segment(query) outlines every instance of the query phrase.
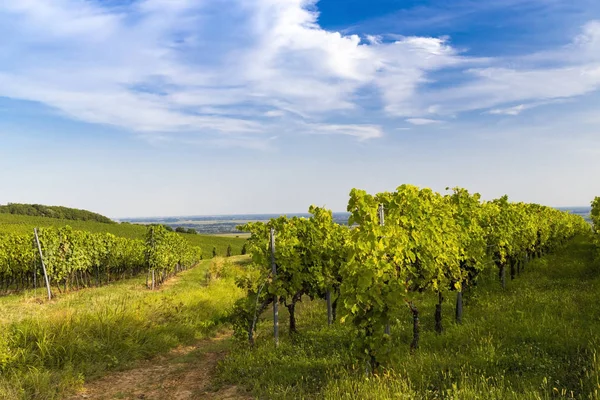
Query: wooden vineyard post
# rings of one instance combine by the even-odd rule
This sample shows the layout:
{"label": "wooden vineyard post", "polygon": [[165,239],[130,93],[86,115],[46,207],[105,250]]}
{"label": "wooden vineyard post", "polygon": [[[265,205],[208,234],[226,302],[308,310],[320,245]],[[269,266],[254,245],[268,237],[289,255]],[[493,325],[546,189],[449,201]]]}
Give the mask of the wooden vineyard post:
{"label": "wooden vineyard post", "polygon": [[333,321],[332,309],[331,294],[331,290],[327,290],[326,294],[327,310],[328,325],[332,325]]}
{"label": "wooden vineyard post", "polygon": [[[274,333],[274,337],[275,345],[278,346],[279,342],[279,337],[278,314],[278,297],[279,296],[275,295],[273,301],[273,315]],[[272,270],[273,280],[275,280],[277,275],[277,271],[275,259],[275,245],[274,228],[270,228],[270,240],[271,260],[271,264]]]}
{"label": "wooden vineyard post", "polygon": [[52,297],[49,281],[45,265],[43,258],[43,255],[39,239],[38,234],[37,228],[34,228],[34,234],[37,245],[39,251],[40,259],[42,266],[47,291],[49,301]]}
{"label": "wooden vineyard post", "polygon": [[416,306],[410,301],[409,306],[413,316],[413,339],[410,346],[411,352],[412,353],[418,349],[419,345],[420,331],[419,312]]}
{"label": "wooden vineyard post", "polygon": [[[36,278],[37,272],[37,264],[35,260],[33,260],[32,264],[33,270],[33,274],[34,292],[34,297],[38,298],[37,297],[37,276]],[[36,246],[35,239],[34,237],[32,245],[35,246],[35,244]]]}
{"label": "wooden vineyard post", "polygon": [[37,276],[36,278],[37,272],[37,266],[35,262],[34,261],[34,266],[33,281],[34,285],[35,295],[37,295]]}
{"label": "wooden vineyard post", "polygon": [[455,318],[457,323],[462,323],[463,310],[462,293],[462,287],[461,290],[457,291],[456,309]]}
{"label": "wooden vineyard post", "polygon": [[[380,204],[378,210],[378,214],[379,218],[380,226],[384,227],[384,208],[383,204]],[[389,320],[385,327],[385,334],[390,335],[391,335],[391,324],[390,326]]]}
{"label": "wooden vineyard post", "polygon": [[154,261],[153,263],[152,256],[155,251],[155,250],[154,227],[151,227],[150,234],[150,255],[148,259],[149,268],[151,269],[149,273],[151,280],[151,285],[150,289],[155,290],[156,283],[155,268]]}
{"label": "wooden vineyard post", "polygon": [[440,334],[443,332],[442,315],[442,309],[443,299],[444,301],[443,295],[441,291],[438,291],[438,303],[436,304],[435,317],[435,329],[436,333]]}

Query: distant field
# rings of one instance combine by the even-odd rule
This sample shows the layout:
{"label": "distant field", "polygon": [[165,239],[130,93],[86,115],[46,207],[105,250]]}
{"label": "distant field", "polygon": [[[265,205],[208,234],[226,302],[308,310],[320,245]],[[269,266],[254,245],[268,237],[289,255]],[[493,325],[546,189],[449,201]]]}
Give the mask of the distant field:
{"label": "distant field", "polygon": [[[121,237],[143,239],[146,232],[146,227],[141,225],[129,224],[107,224],[90,221],[82,221],[68,220],[7,214],[0,214],[0,234],[11,233],[29,233],[35,227],[62,227],[68,225],[77,230],[83,230],[98,233],[110,233]],[[212,256],[212,249],[216,246],[217,254],[225,256],[228,245],[231,245],[233,254],[240,254],[243,245],[245,241],[242,237],[238,238],[229,236],[225,237],[221,236],[212,236],[200,234],[195,235],[189,234],[181,234],[189,243],[202,247],[204,256]]]}
{"label": "distant field", "polygon": [[563,211],[567,211],[580,216],[590,223],[591,223],[590,215],[591,209],[591,208],[587,206],[585,207],[556,207],[560,210]]}
{"label": "distant field", "polygon": [[[188,229],[195,229],[198,233],[223,237],[234,237],[238,236],[241,238],[248,237],[246,234],[237,230],[237,226],[252,222],[268,222],[270,219],[279,217],[281,214],[239,214],[237,215],[190,216],[170,217],[158,217],[122,219],[121,221],[129,222],[135,224],[145,225],[155,223],[167,225],[173,228],[182,227]],[[576,214],[581,216],[589,222],[590,207],[558,207],[558,209]],[[341,225],[347,225],[350,213],[345,212],[334,212],[333,217],[335,222]],[[308,218],[311,215],[307,213],[283,213],[289,217],[295,216]]]}
{"label": "distant field", "polygon": [[[238,225],[243,225],[249,222],[268,222],[270,219],[279,217],[281,215],[286,215],[289,217],[303,217],[307,218],[311,215],[307,213],[285,213],[281,214],[249,214],[227,215],[197,216],[161,217],[120,219],[123,221],[138,224],[145,224],[158,223],[170,226],[173,228],[182,227],[188,229],[194,229],[198,232],[203,234],[223,236],[237,236],[244,237],[244,233],[237,230]],[[333,217],[335,222],[342,225],[348,224],[349,213],[345,212],[334,212]]]}
{"label": "distant field", "polygon": [[244,232],[240,232],[242,233],[229,233],[215,234],[214,236],[220,237],[235,238],[243,238],[245,239],[250,237],[250,233]]}

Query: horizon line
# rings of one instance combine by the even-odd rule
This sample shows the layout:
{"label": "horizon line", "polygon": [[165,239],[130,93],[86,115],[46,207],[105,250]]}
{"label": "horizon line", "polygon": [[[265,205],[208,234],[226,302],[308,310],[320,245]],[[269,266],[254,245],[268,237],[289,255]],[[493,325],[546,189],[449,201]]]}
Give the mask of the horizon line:
{"label": "horizon line", "polygon": [[[302,215],[311,214],[307,211],[303,212],[290,212],[278,213],[274,212],[258,213],[247,213],[213,214],[177,215],[172,215],[168,216],[164,215],[160,216],[152,216],[130,217],[108,217],[115,221],[120,220],[125,221],[129,220],[142,219],[149,219],[153,218],[157,219],[174,218],[195,218],[204,217],[202,218],[211,217],[236,216],[261,215],[275,215],[279,216],[286,215]],[[584,208],[590,208],[591,206],[588,205],[584,206],[548,206],[557,209]],[[347,211],[332,211],[332,213],[350,213]]]}

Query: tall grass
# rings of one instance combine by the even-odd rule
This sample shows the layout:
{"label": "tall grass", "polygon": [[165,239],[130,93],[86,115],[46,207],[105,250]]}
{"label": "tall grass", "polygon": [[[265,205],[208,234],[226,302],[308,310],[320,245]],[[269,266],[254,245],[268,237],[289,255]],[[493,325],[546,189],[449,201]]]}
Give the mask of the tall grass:
{"label": "tall grass", "polygon": [[14,296],[0,299],[0,399],[60,399],[68,392],[80,386],[83,381],[103,374],[107,371],[124,368],[136,360],[148,358],[182,344],[188,344],[213,332],[226,319],[233,304],[242,294],[231,279],[216,280],[206,286],[205,277],[209,262],[205,261],[202,265],[184,272],[159,291],[152,292],[145,289],[142,278],[120,282],[108,287],[84,290],[63,296],[57,300],[40,304],[31,296]]}

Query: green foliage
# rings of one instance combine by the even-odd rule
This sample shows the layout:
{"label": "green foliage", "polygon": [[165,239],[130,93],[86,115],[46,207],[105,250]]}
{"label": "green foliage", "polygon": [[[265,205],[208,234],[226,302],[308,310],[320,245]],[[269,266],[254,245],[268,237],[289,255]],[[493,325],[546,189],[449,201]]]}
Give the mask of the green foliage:
{"label": "green foliage", "polygon": [[530,258],[552,250],[563,243],[567,239],[579,233],[589,232],[589,226],[583,218],[572,214],[536,204],[510,203],[505,195],[504,197],[483,204],[484,208],[483,218],[486,229],[486,240],[497,265],[501,267],[508,263],[512,263],[525,257]]}
{"label": "green foliage", "polygon": [[[358,361],[351,348],[355,338],[353,328],[347,324],[324,326],[324,303],[319,300],[302,303],[297,311],[302,324],[301,335],[287,336],[283,328],[279,347],[275,349],[269,335],[258,336],[254,348],[237,346],[219,367],[222,383],[241,385],[258,398],[281,399],[503,399],[598,399],[600,392],[600,344],[596,333],[600,329],[597,300],[600,296],[600,265],[593,258],[594,246],[585,234],[566,244],[560,251],[530,262],[525,272],[504,291],[498,287],[494,269],[484,269],[480,275],[477,290],[469,289],[466,305],[468,311],[462,324],[449,324],[443,336],[435,334],[432,314],[422,316],[423,343],[418,353],[410,354],[406,347],[411,338],[410,314],[405,312],[392,323],[390,345],[394,356],[386,368],[373,375],[365,373],[365,364]],[[414,293],[414,301],[420,303],[423,310],[432,310],[438,300],[434,293]],[[259,332],[271,323],[268,319],[259,326]],[[450,313],[452,305],[444,303],[446,314]],[[286,314],[285,308],[281,313],[284,327]]]}
{"label": "green foliage", "polygon": [[[460,288],[464,273],[460,266],[462,251],[460,226],[455,222],[452,205],[446,198],[428,189],[422,189],[409,185],[402,185],[394,193],[382,193],[372,196],[363,191],[352,189],[348,209],[351,214],[350,223],[359,225],[351,233],[351,257],[341,270],[342,281],[341,292],[346,314],[343,319],[351,319],[361,339],[360,347],[372,360],[383,361],[389,351],[387,344],[390,336],[383,332],[385,326],[408,305],[414,310],[413,299],[414,293],[425,291],[441,291],[453,284]],[[381,225],[378,211],[381,204],[385,211],[385,224]]]}
{"label": "green foliage", "polygon": [[145,246],[145,258],[149,269],[161,272],[159,281],[163,281],[165,276],[168,276],[176,272],[181,268],[185,269],[195,265],[201,260],[202,252],[200,248],[191,246],[179,235],[168,230],[162,225],[154,225],[149,227],[146,235]]}
{"label": "green foliage", "polygon": [[[239,314],[248,317],[253,317],[253,312],[259,303],[263,307],[275,298],[289,310],[291,322],[290,329],[295,332],[295,319],[294,308],[305,294],[312,298],[318,297],[324,298],[327,291],[338,293],[341,282],[339,272],[340,265],[346,258],[347,250],[348,228],[333,223],[332,212],[312,205],[308,211],[312,214],[310,218],[288,218],[284,216],[273,219],[267,223],[254,222],[238,227],[240,231],[251,232],[248,244],[256,272],[250,278],[239,281],[240,287],[248,291],[248,296],[253,300],[240,303],[240,307],[250,307],[239,310]],[[270,237],[271,228],[275,233],[274,241],[275,245],[274,256],[277,267],[277,276],[272,276]],[[247,331],[252,325],[250,321],[237,325]]]}
{"label": "green foliage", "polygon": [[591,204],[591,212],[590,216],[593,224],[594,230],[597,234],[600,230],[600,197],[595,197]]}
{"label": "green foliage", "polygon": [[[152,226],[148,228],[146,243],[140,240],[118,237],[108,233],[94,233],[73,230],[69,225],[61,228],[43,228],[39,230],[39,239],[50,284],[56,285],[59,290],[61,284],[65,290],[75,287],[79,288],[105,283],[139,274],[147,268],[160,271],[162,279],[181,269],[189,268],[199,262],[201,255],[200,248],[192,246],[179,235],[168,232],[161,226]],[[10,289],[21,290],[34,287],[34,278],[38,286],[43,285],[38,253],[33,233],[27,234],[8,234],[0,236],[0,286],[6,291]]]}
{"label": "green foliage", "polygon": [[58,206],[48,206],[36,204],[29,204],[9,203],[6,205],[0,205],[0,213],[9,214],[35,216],[70,220],[89,221],[94,221],[102,223],[114,224],[115,222],[108,218],[99,214],[84,210],[70,208]]}
{"label": "green foliage", "polygon": [[[444,196],[431,190],[403,184],[395,192],[372,195],[357,189],[351,191],[348,208],[352,229],[334,224],[329,211],[311,206],[311,218],[288,218],[283,216],[266,223],[249,223],[237,229],[251,233],[248,244],[256,272],[239,282],[240,286],[248,291],[249,300],[240,302],[239,316],[251,317],[256,310],[263,310],[270,301],[277,301],[289,308],[290,330],[295,331],[295,305],[306,294],[312,299],[324,297],[325,293],[333,293],[342,301],[344,310],[342,321],[351,321],[357,340],[353,343],[374,369],[381,362],[388,362],[391,354],[390,337],[386,328],[406,313],[407,306],[413,315],[414,337],[411,348],[415,349],[419,342],[419,311],[416,299],[424,291],[438,294],[438,309],[440,314],[445,291],[462,290],[464,286],[474,283],[487,266],[495,263],[503,273],[506,265],[511,266],[511,277],[516,266],[528,259],[554,250],[576,234],[589,231],[589,227],[581,217],[539,205],[509,202],[507,196],[488,202],[481,202],[479,194],[472,195],[464,189],[454,188],[452,194]],[[269,237],[271,229],[275,232],[274,260],[277,266],[277,276],[271,274],[271,252]],[[238,325],[251,331],[253,324],[247,321]]]}
{"label": "green foliage", "polygon": [[[446,200],[450,202],[452,209],[453,218],[459,229],[460,267],[462,269],[461,278],[462,278],[461,287],[465,284],[473,283],[484,268],[487,260],[487,243],[485,239],[485,231],[483,217],[483,208],[480,199],[480,195],[476,193],[472,195],[465,189],[459,188],[453,188],[453,194],[446,196]],[[453,289],[454,284],[449,289]]]}

